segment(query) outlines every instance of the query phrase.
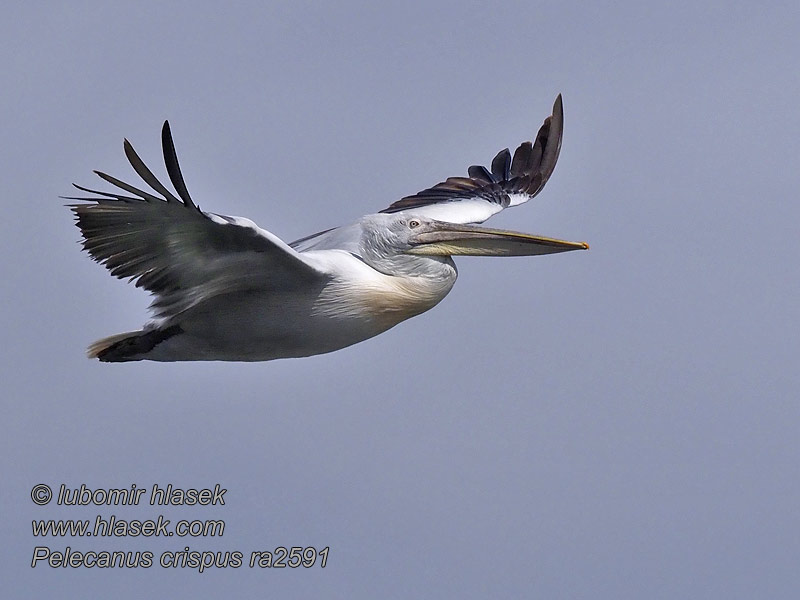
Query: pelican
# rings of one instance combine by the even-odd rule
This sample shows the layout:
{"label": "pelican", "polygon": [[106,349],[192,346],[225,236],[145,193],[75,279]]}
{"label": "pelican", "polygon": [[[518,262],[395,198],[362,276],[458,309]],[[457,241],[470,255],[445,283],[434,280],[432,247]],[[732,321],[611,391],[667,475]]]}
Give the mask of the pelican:
{"label": "pelican", "polygon": [[83,248],[116,277],[134,282],[155,296],[150,307],[154,317],[142,329],[100,339],[88,347],[87,355],[105,362],[222,360],[227,361],[258,361],[315,355],[334,351],[373,337],[435,306],[450,292],[458,275],[452,256],[529,256],[588,249],[588,244],[478,226],[500,210],[527,202],[541,191],[554,169],[560,151],[563,126],[562,100],[560,94],[533,142],[523,142],[512,155],[507,148],[495,155],[490,167],[470,166],[467,177],[453,177],[352,222],[288,243],[246,218],[226,216],[202,211],[190,196],[181,173],[168,121],[162,127],[162,146],[166,169],[175,193],[161,183],[125,139],[124,151],[134,170],[153,191],[145,191],[97,170],[96,175],[125,193],[99,191],[73,184],[77,189],[94,196],[66,196],[79,204],[69,204],[81,232]]}

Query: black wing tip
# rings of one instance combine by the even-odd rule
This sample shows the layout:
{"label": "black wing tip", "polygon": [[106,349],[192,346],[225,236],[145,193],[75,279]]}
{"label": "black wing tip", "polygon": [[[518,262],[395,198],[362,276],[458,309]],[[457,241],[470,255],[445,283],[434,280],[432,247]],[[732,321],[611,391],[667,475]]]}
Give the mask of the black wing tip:
{"label": "black wing tip", "polygon": [[165,119],[161,129],[162,141],[162,147],[168,139],[172,143],[172,137],[170,124],[168,119]]}
{"label": "black wing tip", "polygon": [[168,119],[165,119],[163,123],[161,131],[162,141],[162,148],[166,145],[170,145],[174,147],[173,136],[172,138],[171,127]]}
{"label": "black wing tip", "polygon": [[491,172],[497,182],[507,181],[510,177],[510,171],[512,159],[509,148],[505,148],[499,152],[492,161],[491,166]]}
{"label": "black wing tip", "polygon": [[106,173],[102,171],[94,169],[92,172],[99,177],[104,180],[110,183],[112,183],[113,177]]}
{"label": "black wing tip", "polygon": [[[560,150],[563,127],[563,103],[562,94],[558,93],[553,105],[552,114],[544,119],[533,142],[529,141],[523,142],[515,151],[512,156],[508,148],[500,151],[491,162],[489,168],[479,165],[469,166],[468,175],[476,189],[471,191],[485,200],[505,206],[510,202],[508,194],[522,193],[531,198],[540,192],[554,170]],[[413,195],[402,198],[379,212],[390,213],[463,198],[463,189],[448,189],[441,187],[448,182],[444,182]]]}
{"label": "black wing tip", "polygon": [[560,139],[563,128],[563,102],[561,93],[559,93],[556,98],[553,107],[551,118],[555,125],[558,129]]}
{"label": "black wing tip", "polygon": [[126,157],[132,164],[132,155],[136,157],[136,152],[133,146],[130,141],[126,138],[124,138],[123,143],[123,147],[124,153]]}
{"label": "black wing tip", "polygon": [[178,195],[186,206],[192,208],[197,208],[189,193],[180,168],[176,150],[170,127],[168,120],[165,120],[162,129],[162,151],[165,164],[170,180]]}

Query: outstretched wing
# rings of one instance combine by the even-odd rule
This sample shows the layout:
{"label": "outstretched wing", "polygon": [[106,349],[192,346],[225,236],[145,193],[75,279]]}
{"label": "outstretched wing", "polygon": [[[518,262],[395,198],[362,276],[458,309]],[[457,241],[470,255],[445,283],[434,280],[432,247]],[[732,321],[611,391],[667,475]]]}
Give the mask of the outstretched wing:
{"label": "outstretched wing", "polygon": [[95,260],[103,264],[118,278],[127,278],[156,295],[152,307],[158,317],[169,318],[205,299],[223,293],[251,290],[289,289],[325,279],[326,275],[276,236],[260,228],[248,219],[205,213],[192,201],[180,170],[168,122],[164,122],[162,133],[162,145],[167,172],[178,196],[169,191],[153,174],[136,153],[128,140],[124,142],[125,154],[136,172],[159,196],[140,189],[99,171],[94,173],[128,194],[97,191],[74,184],[77,189],[100,197],[66,197],[90,203],[70,205],[83,236],[83,246]]}
{"label": "outstretched wing", "polygon": [[563,109],[560,93],[554,103],[552,115],[546,118],[537,135],[534,143],[524,142],[517,149],[512,157],[508,149],[500,151],[491,163],[491,171],[482,166],[471,166],[468,170],[468,177],[452,177],[432,187],[397,201],[381,212],[388,213],[407,211],[438,220],[461,224],[482,222],[505,208],[526,202],[540,192],[554,170],[560,151],[563,128]]}

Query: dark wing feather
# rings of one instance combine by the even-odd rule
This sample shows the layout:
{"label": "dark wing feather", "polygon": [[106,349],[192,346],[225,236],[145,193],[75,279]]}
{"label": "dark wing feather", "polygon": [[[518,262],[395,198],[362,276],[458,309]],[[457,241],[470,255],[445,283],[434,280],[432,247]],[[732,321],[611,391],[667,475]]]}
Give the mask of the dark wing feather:
{"label": "dark wing feather", "polygon": [[165,164],[171,181],[178,194],[187,206],[194,206],[194,205],[184,181],[179,165],[177,155],[171,133],[169,123],[165,120],[162,130],[162,145]]}
{"label": "dark wing feather", "polygon": [[[159,181],[139,157],[127,139],[124,139],[124,151],[130,163],[139,176],[155,191],[163,195],[167,202],[171,202],[180,203],[180,201]],[[108,180],[115,185],[120,185],[118,183]]]}
{"label": "dark wing feather", "polygon": [[274,287],[285,289],[319,280],[324,274],[277,237],[246,219],[204,213],[191,200],[180,172],[168,125],[164,125],[162,141],[167,168],[180,199],[171,193],[144,164],[126,139],[125,152],[134,169],[151,188],[164,197],[159,197],[101,172],[96,173],[104,180],[131,194],[130,196],[94,190],[73,184],[77,188],[96,197],[68,197],[88,203],[70,205],[83,236],[83,246],[94,259],[107,267],[115,277],[135,279],[136,285],[157,294],[153,305],[159,316],[169,317],[211,296],[249,289],[267,291]]}
{"label": "dark wing feather", "polygon": [[416,194],[397,201],[381,212],[388,213],[410,210],[451,222],[480,222],[503,209],[525,202],[539,193],[553,172],[560,152],[563,130],[563,108],[560,93],[554,104],[552,115],[546,118],[538,132],[534,143],[524,141],[512,155],[507,148],[496,155],[491,164],[491,170],[477,164],[468,168],[468,177],[452,177]]}
{"label": "dark wing feather", "polygon": [[508,180],[510,176],[511,156],[509,150],[506,148],[498,153],[492,162],[492,175],[499,181],[504,181]]}

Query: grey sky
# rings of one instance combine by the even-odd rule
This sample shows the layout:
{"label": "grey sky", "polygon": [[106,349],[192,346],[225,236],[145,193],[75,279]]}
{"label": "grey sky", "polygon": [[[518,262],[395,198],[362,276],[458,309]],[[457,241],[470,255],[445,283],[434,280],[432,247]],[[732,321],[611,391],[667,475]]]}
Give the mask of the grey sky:
{"label": "grey sky", "polygon": [[[228,6],[184,2],[7,6],[0,26],[2,170],[6,200],[2,229],[3,430],[2,578],[5,597],[85,597],[478,598],[710,598],[797,597],[800,548],[798,301],[800,111],[799,14],[795,4],[680,3],[658,8],[639,3],[463,3]],[[70,193],[70,182],[99,185],[91,169],[129,177],[121,142],[125,136],[160,174],[159,127],[169,117],[189,190],[203,209],[250,218],[287,240],[348,221],[468,168],[534,135],[559,91],[564,96],[565,132],[560,162],[541,196],[492,220],[493,225],[590,242],[592,251],[528,259],[461,258],[457,287],[437,308],[363,344],[330,355],[257,364],[100,364],[83,358],[89,341],[143,324],[148,297],[114,278],[79,250],[77,230],[58,195]],[[225,519],[223,538],[36,538],[31,519],[108,517],[109,509],[33,505],[29,490],[41,483],[98,488],[163,485],[228,488],[226,507],[158,509],[147,506],[114,509],[120,518]],[[310,545],[332,548],[325,570],[65,569],[29,566],[34,545],[81,550],[241,550]]]}

